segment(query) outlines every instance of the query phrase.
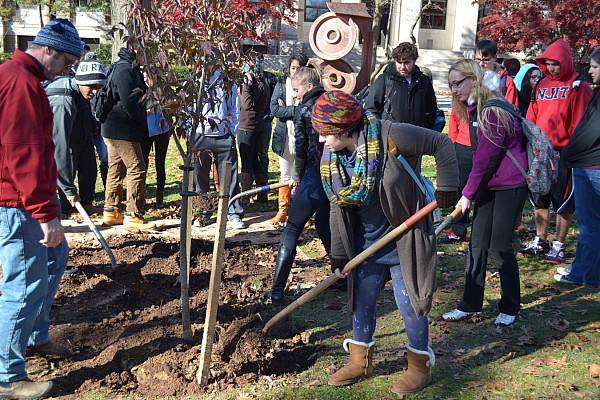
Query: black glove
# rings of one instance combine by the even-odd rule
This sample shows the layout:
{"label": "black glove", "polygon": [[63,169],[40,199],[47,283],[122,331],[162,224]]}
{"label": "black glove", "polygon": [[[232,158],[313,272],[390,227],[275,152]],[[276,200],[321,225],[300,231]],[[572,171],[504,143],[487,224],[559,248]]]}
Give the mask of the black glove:
{"label": "black glove", "polygon": [[335,270],[339,268],[341,272],[342,271],[344,267],[349,261],[348,259],[342,259],[330,257],[331,265],[331,271],[335,274]]}
{"label": "black glove", "polygon": [[458,193],[456,190],[450,191],[442,191],[436,190],[434,194],[437,204],[439,208],[446,208],[455,206],[458,201]]}

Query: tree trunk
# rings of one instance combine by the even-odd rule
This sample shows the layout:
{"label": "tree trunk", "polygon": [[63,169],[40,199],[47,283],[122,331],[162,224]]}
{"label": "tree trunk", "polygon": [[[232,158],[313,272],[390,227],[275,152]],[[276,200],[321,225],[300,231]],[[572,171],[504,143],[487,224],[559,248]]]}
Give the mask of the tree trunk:
{"label": "tree trunk", "polygon": [[[388,0],[376,0],[374,4],[374,9],[373,13],[372,26],[374,41],[373,46],[374,46],[370,72],[373,72],[377,66],[377,48],[380,42],[381,24],[384,9],[388,2]],[[390,4],[389,18],[392,19],[391,12],[392,4]]]}
{"label": "tree trunk", "polygon": [[127,14],[130,7],[130,0],[111,0],[111,22],[114,28],[112,44],[112,62],[116,62],[118,59],[118,53],[121,47],[127,46],[126,45],[123,38],[127,35],[126,26],[127,28]]}

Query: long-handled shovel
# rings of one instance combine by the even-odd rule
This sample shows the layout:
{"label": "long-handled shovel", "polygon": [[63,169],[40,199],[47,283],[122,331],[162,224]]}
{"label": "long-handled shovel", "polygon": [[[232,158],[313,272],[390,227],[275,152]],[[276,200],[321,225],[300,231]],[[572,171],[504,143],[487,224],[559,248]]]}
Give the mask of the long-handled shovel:
{"label": "long-handled shovel", "polygon": [[[410,228],[418,221],[437,208],[437,201],[434,200],[410,217],[400,225],[391,231],[372,245],[349,261],[342,270],[342,274],[346,274],[358,266],[373,254]],[[268,321],[263,329],[263,333],[267,333],[270,329],[274,325],[289,314],[308,302],[314,298],[339,279],[340,279],[335,273],[330,276],[289,305]]]}
{"label": "long-handled shovel", "polygon": [[228,207],[236,200],[240,198],[256,194],[261,192],[265,192],[283,187],[289,185],[289,181],[284,181],[286,182],[281,182],[256,188],[242,192],[234,196],[229,200]]}
{"label": "long-handled shovel", "polygon": [[94,235],[101,244],[105,251],[107,252],[110,259],[112,268],[108,273],[109,275],[115,272],[118,268],[115,258],[108,244],[95,225],[79,201],[75,202],[75,206],[78,211],[83,218],[85,222],[91,230]]}

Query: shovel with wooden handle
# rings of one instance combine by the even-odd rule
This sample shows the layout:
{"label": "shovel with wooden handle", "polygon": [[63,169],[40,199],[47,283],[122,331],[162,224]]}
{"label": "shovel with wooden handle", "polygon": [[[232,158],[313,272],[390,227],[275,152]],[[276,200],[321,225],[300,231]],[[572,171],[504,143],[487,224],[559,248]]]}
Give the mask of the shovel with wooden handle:
{"label": "shovel with wooden handle", "polygon": [[242,192],[234,196],[229,200],[228,207],[232,205],[234,201],[240,198],[256,194],[261,192],[265,192],[283,187],[289,185],[289,181],[284,181],[286,182],[281,182],[256,188]]}
{"label": "shovel with wooden handle", "polygon": [[[344,274],[348,273],[362,263],[368,258],[400,235],[405,232],[417,222],[437,208],[437,201],[433,200],[397,227],[349,261],[340,273]],[[277,314],[266,323],[263,332],[267,333],[271,327],[291,313],[314,298],[339,279],[340,279],[335,273],[327,278],[316,286],[300,297]]]}
{"label": "shovel with wooden handle", "polygon": [[118,268],[115,258],[110,248],[104,238],[99,231],[89,216],[79,201],[75,202],[75,206],[78,211],[83,218],[85,222],[91,230],[94,235],[101,244],[105,251],[107,252],[110,259],[112,268],[108,273],[109,275],[115,272]]}

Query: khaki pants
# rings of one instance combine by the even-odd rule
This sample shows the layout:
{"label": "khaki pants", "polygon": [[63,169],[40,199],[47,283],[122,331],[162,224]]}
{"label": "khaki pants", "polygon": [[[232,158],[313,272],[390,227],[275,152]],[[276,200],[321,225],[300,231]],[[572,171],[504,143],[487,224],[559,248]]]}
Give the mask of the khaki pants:
{"label": "khaki pants", "polygon": [[143,214],[145,207],[145,182],[147,169],[144,159],[140,143],[125,140],[104,138],[108,152],[108,160],[109,166],[106,183],[105,196],[105,207],[119,207],[123,199],[123,179],[127,176],[127,211],[138,214]]}

